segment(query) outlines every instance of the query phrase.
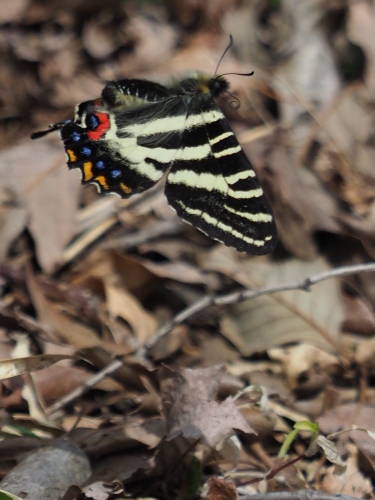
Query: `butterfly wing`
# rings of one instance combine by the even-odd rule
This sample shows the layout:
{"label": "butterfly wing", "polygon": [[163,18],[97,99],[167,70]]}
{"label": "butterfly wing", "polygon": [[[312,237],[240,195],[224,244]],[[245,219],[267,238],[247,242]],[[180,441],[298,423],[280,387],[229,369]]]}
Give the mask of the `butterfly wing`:
{"label": "butterfly wing", "polygon": [[69,168],[79,168],[82,174],[82,183],[95,183],[100,192],[116,193],[125,198],[148,189],[161,179],[172,161],[180,145],[186,118],[186,111],[179,101],[168,94],[168,89],[158,84],[133,80],[124,80],[119,82],[112,82],[105,87],[101,99],[84,103],[77,107],[75,119],[62,127],[61,134],[67,154]]}
{"label": "butterfly wing", "polygon": [[168,175],[165,192],[169,202],[183,220],[190,223],[213,239],[235,248],[240,251],[255,254],[266,254],[274,249],[277,237],[276,228],[271,209],[260,186],[252,167],[224,116],[212,99],[204,111],[190,113],[187,117],[185,129],[179,149],[172,167]]}

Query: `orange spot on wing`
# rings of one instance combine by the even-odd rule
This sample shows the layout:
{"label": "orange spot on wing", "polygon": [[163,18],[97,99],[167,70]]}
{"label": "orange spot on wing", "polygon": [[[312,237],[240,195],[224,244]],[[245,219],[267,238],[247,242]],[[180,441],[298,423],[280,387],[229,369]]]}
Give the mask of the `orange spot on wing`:
{"label": "orange spot on wing", "polygon": [[94,179],[94,180],[98,182],[104,189],[108,190],[109,188],[109,187],[104,176],[99,176]]}
{"label": "orange spot on wing", "polygon": [[83,166],[84,180],[84,181],[88,181],[93,178],[92,167],[92,162],[85,162]]}
{"label": "orange spot on wing", "polygon": [[66,151],[68,155],[69,159],[70,162],[74,162],[77,161],[77,158],[75,154],[72,150],[69,149],[67,150]]}
{"label": "orange spot on wing", "polygon": [[132,192],[132,189],[123,183],[120,183],[120,187],[124,193],[129,194]]}

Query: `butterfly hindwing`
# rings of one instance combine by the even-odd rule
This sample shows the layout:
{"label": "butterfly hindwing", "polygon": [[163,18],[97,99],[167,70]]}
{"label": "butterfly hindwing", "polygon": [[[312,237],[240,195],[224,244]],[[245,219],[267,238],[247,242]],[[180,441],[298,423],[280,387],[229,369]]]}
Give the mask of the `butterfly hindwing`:
{"label": "butterfly hindwing", "polygon": [[[101,192],[114,192],[125,198],[148,189],[161,179],[171,163],[180,144],[185,121],[185,113],[178,101],[171,99],[167,92],[160,91],[165,88],[159,85],[153,94],[149,86],[145,89],[126,84],[132,80],[116,82],[116,89],[113,84],[108,84],[103,91],[103,100],[91,101],[77,107],[75,120],[64,126],[61,132],[68,158],[68,167],[81,169],[83,183],[95,183]],[[134,92],[139,95],[127,94],[127,90]],[[122,93],[117,89],[122,87]]]}

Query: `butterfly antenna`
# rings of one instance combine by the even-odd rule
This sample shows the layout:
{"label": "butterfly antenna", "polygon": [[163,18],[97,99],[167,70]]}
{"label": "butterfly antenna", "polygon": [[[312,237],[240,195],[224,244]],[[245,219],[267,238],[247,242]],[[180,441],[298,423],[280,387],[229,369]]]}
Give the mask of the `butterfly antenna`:
{"label": "butterfly antenna", "polygon": [[233,38],[231,34],[229,36],[230,39],[229,43],[221,56],[216,68],[214,75],[215,80],[223,76],[231,75],[244,76],[252,76],[254,73],[254,71],[247,73],[227,73],[216,76],[221,63],[223,59],[228,51],[233,45]]}
{"label": "butterfly antenna", "polygon": [[219,75],[217,78],[219,78],[223,76],[231,75],[242,76],[252,76],[254,73],[254,71],[247,73],[227,73]]}
{"label": "butterfly antenna", "polygon": [[66,120],[66,121],[53,124],[49,125],[49,128],[46,130],[36,132],[30,135],[32,140],[40,138],[54,131],[58,130],[62,128],[68,123],[72,120]]}
{"label": "butterfly antenna", "polygon": [[231,34],[229,36],[230,40],[229,43],[223,53],[217,65],[214,75],[214,77],[216,76],[217,72],[222,61],[228,51],[233,45],[233,38]]}

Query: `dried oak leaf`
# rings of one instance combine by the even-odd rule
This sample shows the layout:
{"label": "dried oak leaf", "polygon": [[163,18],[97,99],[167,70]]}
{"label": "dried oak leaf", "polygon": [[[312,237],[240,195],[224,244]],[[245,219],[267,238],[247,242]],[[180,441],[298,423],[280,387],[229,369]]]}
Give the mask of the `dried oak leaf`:
{"label": "dried oak leaf", "polygon": [[167,426],[167,440],[171,440],[179,435],[196,440],[201,439],[212,447],[234,434],[234,429],[240,430],[246,433],[255,433],[238,410],[232,398],[228,398],[220,404],[215,399],[220,383],[225,374],[225,367],[220,365],[205,369],[186,369],[177,374],[165,368],[161,372],[161,393]]}

